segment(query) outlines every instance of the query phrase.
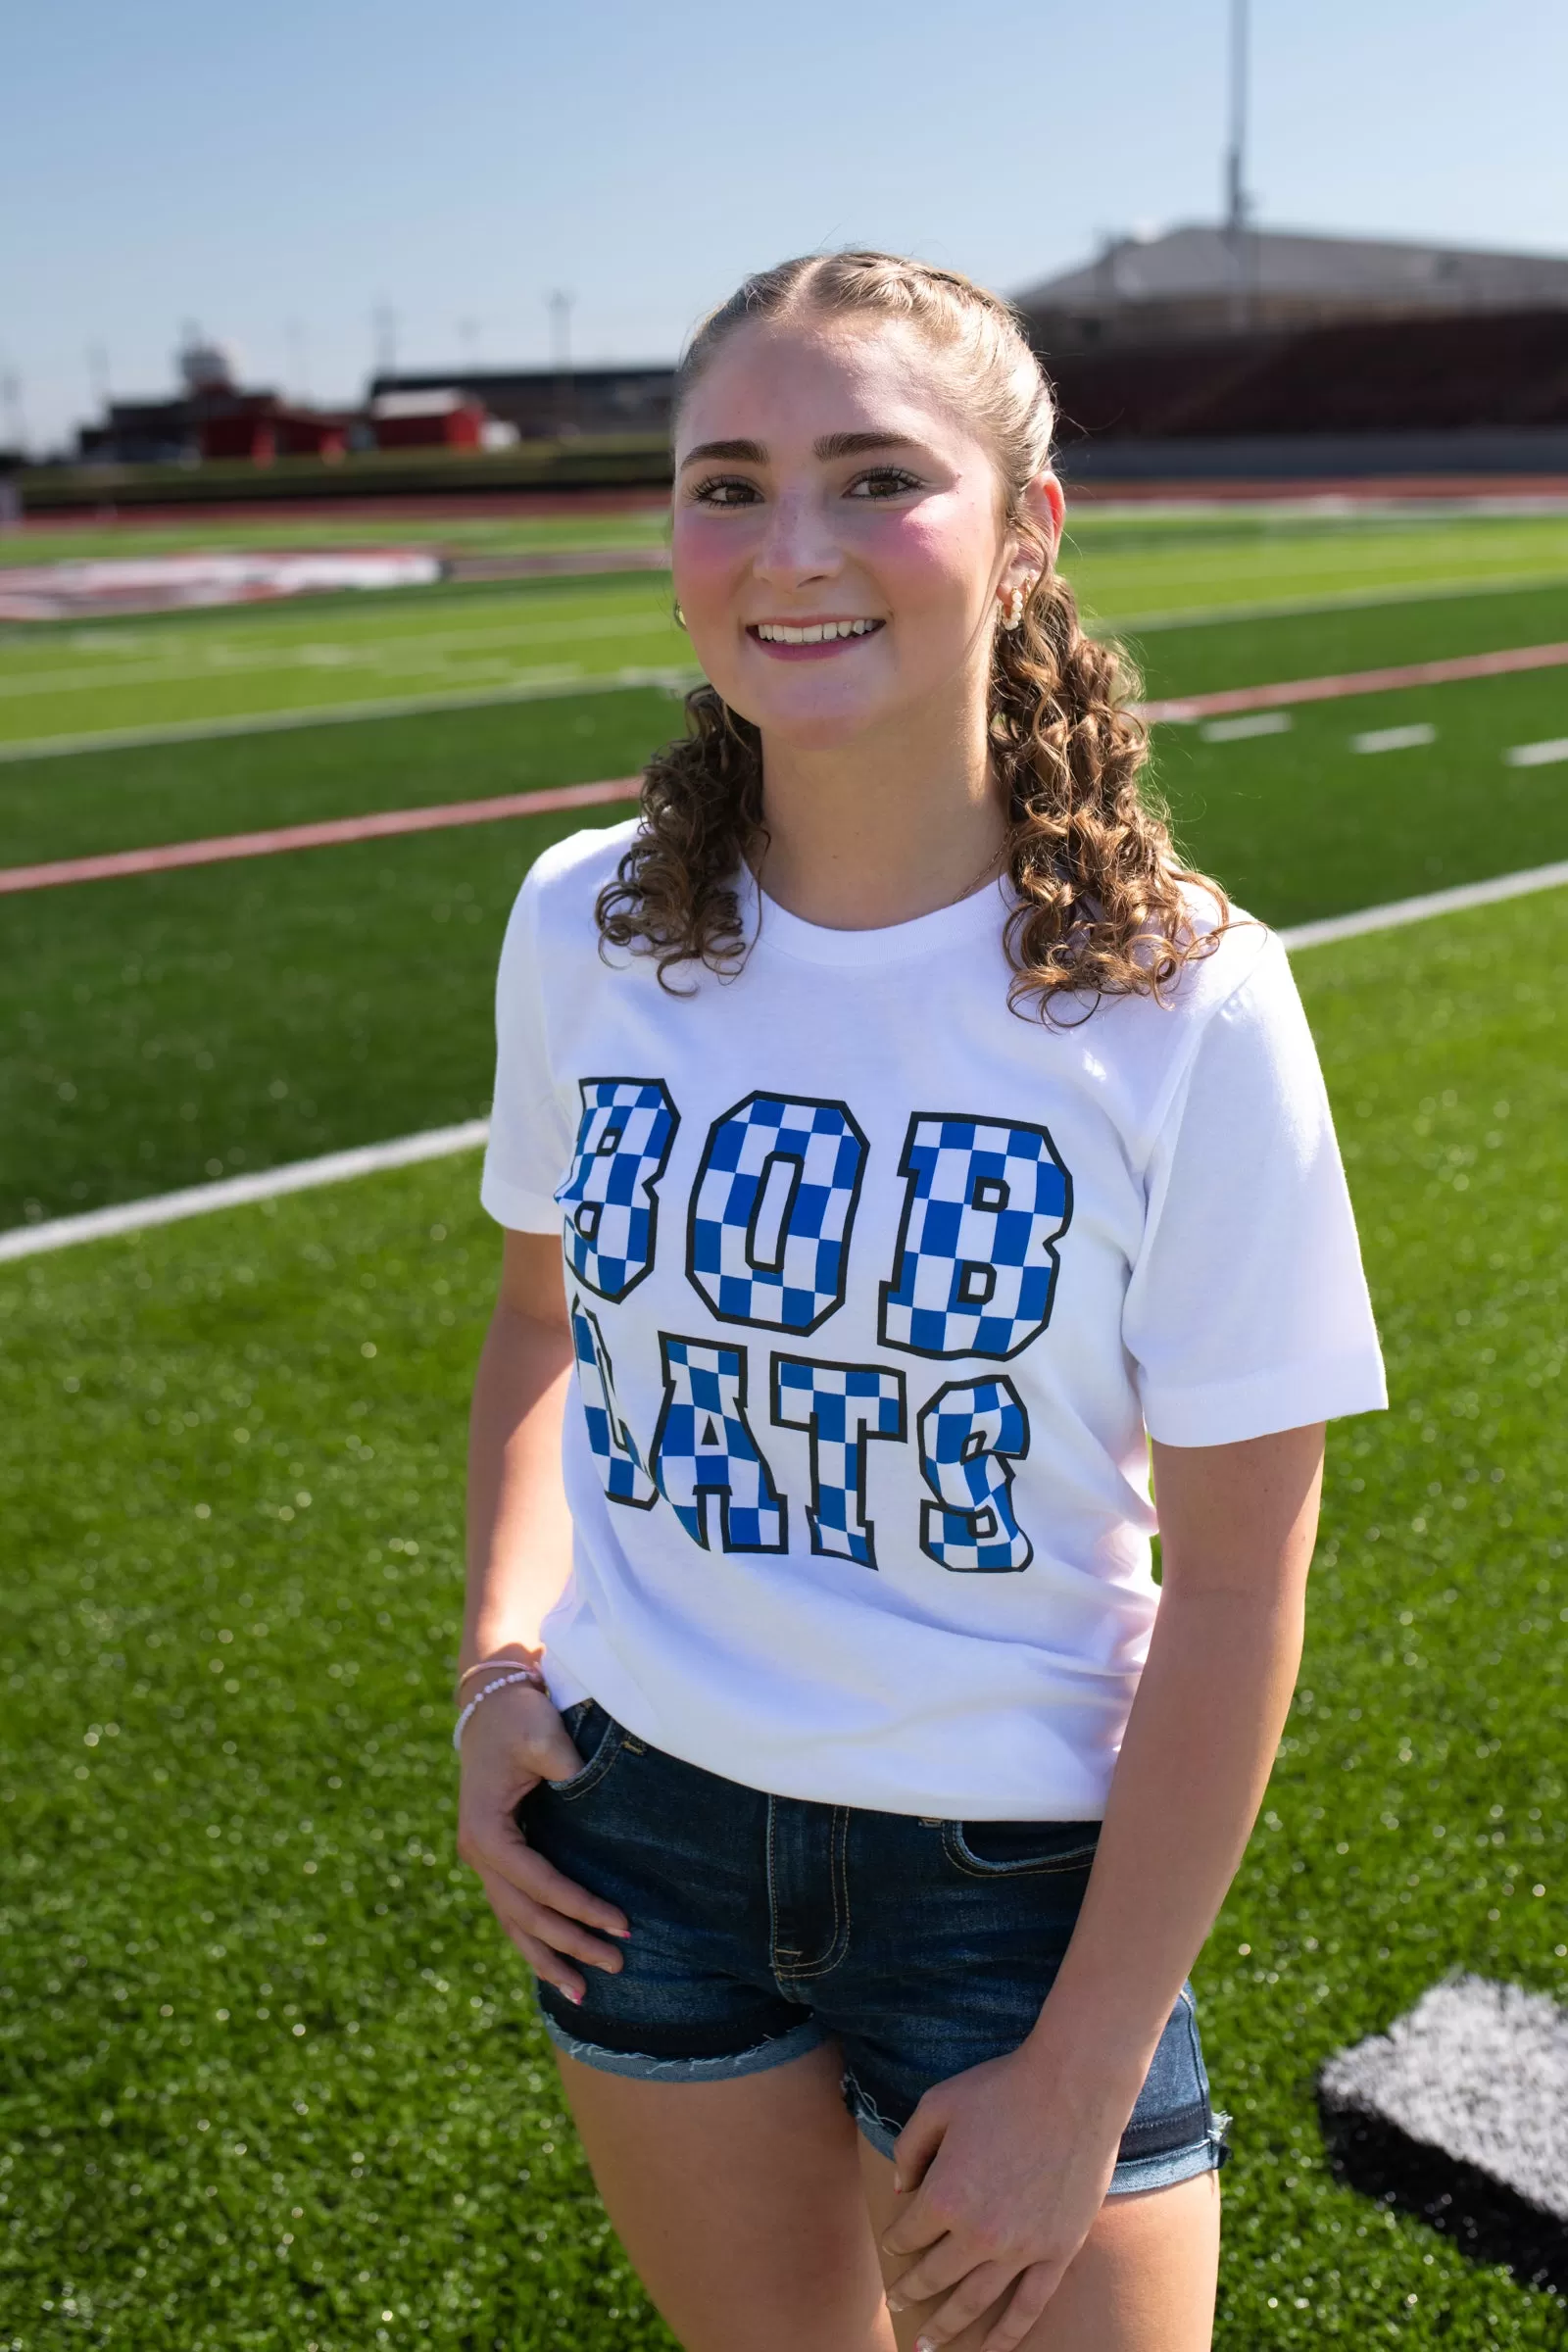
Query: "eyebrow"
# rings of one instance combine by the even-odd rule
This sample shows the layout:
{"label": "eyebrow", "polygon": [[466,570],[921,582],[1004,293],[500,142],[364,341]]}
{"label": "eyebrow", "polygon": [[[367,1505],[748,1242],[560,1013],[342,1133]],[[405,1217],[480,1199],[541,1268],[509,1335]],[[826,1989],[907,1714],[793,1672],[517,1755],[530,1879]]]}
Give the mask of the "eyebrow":
{"label": "eyebrow", "polygon": [[[888,431],[838,432],[819,438],[813,445],[814,456],[824,462],[893,449],[909,449],[916,446],[907,436]],[[712,441],[695,446],[682,461],[682,470],[696,462],[725,461],[762,466],[767,462],[767,452],[761,443],[743,439]]]}

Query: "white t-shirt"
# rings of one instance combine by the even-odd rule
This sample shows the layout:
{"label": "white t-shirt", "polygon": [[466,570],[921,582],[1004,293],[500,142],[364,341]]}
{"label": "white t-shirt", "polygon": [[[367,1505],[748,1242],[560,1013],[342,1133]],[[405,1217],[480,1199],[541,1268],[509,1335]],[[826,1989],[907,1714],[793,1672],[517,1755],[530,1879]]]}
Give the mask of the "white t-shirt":
{"label": "white t-shirt", "polygon": [[567,839],[538,859],[518,896],[500,961],[496,1101],[480,1197],[498,1222],[525,1233],[563,1230],[577,1363],[563,1454],[575,1539],[573,1574],[541,1630],[556,1703],[591,1695],[636,1734],[681,1758],[763,1791],[931,1817],[1100,1818],[1156,1610],[1147,1432],[1175,1446],[1223,1444],[1385,1404],[1381,1360],[1323,1081],[1283,948],[1261,925],[1238,927],[1183,976],[1174,1004],[1110,998],[1071,1029],[1009,1011],[1000,885],[891,929],[820,929],[743,887],[749,955],[734,978],[687,965],[662,990],[651,956],[600,953],[593,904],[630,841],[636,821]]}

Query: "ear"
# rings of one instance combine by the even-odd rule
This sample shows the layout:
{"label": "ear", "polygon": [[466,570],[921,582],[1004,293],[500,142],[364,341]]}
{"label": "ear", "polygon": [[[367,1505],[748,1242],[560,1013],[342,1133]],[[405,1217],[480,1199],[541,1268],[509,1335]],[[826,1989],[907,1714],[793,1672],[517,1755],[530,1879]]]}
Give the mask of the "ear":
{"label": "ear", "polygon": [[[1054,567],[1064,519],[1064,493],[1057,477],[1048,467],[1040,472],[1026,485],[1022,500],[1023,511],[1047,550],[1047,569]],[[1006,593],[1020,586],[1027,592],[1041,572],[1039,549],[1032,538],[1019,541],[1006,566],[1002,584]]]}

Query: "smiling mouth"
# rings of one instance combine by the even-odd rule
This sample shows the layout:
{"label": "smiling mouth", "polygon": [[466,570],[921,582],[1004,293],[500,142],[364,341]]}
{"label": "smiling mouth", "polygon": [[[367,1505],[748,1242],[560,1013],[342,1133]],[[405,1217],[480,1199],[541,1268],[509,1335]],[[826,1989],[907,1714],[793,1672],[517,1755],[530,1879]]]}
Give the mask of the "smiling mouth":
{"label": "smiling mouth", "polygon": [[879,618],[822,619],[798,625],[775,620],[748,624],[748,634],[763,643],[806,645],[863,637],[878,631],[886,624]]}

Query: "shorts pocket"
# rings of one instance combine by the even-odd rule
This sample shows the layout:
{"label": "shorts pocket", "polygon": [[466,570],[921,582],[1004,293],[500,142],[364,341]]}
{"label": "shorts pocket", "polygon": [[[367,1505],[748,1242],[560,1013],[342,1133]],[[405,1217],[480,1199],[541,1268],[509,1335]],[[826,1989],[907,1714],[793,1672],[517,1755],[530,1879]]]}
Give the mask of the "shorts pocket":
{"label": "shorts pocket", "polygon": [[949,1820],[942,1824],[944,1853],[953,1865],[970,1878],[1004,1878],[1057,1873],[1087,1872],[1094,1859],[1102,1825],[1098,1821],[1077,1822]]}
{"label": "shorts pocket", "polygon": [[624,1746],[626,1736],[623,1727],[595,1700],[587,1698],[565,1710],[563,1719],[584,1760],[579,1770],[565,1780],[541,1782],[538,1792],[548,1791],[554,1797],[570,1802],[584,1795],[605,1778]]}

